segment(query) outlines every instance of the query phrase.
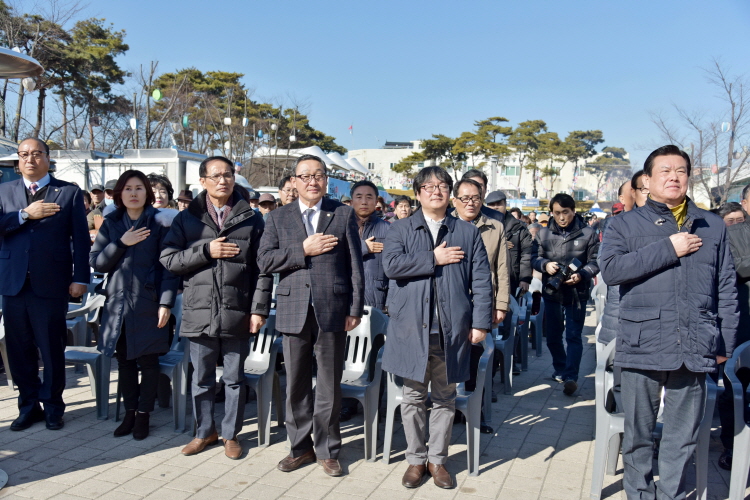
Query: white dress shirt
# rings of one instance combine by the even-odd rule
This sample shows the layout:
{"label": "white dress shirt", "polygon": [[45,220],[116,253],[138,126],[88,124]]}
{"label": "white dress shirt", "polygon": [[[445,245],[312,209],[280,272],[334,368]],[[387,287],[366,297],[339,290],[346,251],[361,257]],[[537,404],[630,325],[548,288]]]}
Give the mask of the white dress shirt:
{"label": "white dress shirt", "polygon": [[305,217],[308,216],[304,213],[309,209],[313,209],[314,211],[310,219],[311,224],[315,232],[317,232],[318,223],[322,206],[322,197],[314,206],[310,207],[306,206],[300,198],[298,201],[302,216],[304,225],[305,221]]}

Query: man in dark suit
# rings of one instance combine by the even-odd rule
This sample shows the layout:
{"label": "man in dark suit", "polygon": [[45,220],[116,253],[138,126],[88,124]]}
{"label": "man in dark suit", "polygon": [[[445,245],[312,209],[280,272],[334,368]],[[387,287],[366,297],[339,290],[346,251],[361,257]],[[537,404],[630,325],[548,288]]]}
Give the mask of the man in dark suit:
{"label": "man in dark suit", "polygon": [[[286,429],[291,443],[291,454],[278,464],[278,469],[287,473],[316,460],[330,476],[340,476],[342,472],[337,458],[341,447],[339,420],[341,401],[340,383],[343,369],[346,333],[358,326],[363,312],[364,291],[361,246],[354,210],[336,201],[324,198],[327,186],[326,166],[318,156],[304,155],[297,160],[293,185],[300,197],[297,201],[280,207],[269,214],[258,253],[258,262],[261,273],[280,273],[280,281],[277,287],[277,314],[276,329],[283,334],[283,349],[287,379]],[[317,381],[314,402],[312,386],[314,350],[317,363]]]}
{"label": "man in dark suit", "polygon": [[[7,347],[11,374],[19,389],[19,416],[11,425],[11,430],[21,431],[44,419],[48,429],[58,430],[63,427],[65,372],[64,354],[67,332],[65,317],[69,296],[78,297],[84,293],[90,276],[88,257],[90,245],[82,193],[78,187],[50,176],[49,146],[39,139],[29,138],[21,142],[18,149],[18,167],[23,178],[0,185],[0,291],[2,295]],[[38,351],[44,364],[43,378],[40,382],[38,371]]]}

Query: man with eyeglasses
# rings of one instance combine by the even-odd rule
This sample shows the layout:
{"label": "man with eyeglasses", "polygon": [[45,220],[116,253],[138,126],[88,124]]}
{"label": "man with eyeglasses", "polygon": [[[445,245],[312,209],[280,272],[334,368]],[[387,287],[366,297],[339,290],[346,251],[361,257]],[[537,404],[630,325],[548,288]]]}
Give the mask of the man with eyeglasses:
{"label": "man with eyeglasses", "polygon": [[[90,243],[82,193],[77,186],[56,179],[49,174],[49,146],[37,138],[22,140],[18,148],[18,167],[22,179],[0,184],[0,291],[3,298],[3,313],[10,372],[19,390],[18,404],[19,416],[10,425],[11,431],[22,431],[37,422],[45,421],[48,430],[62,429],[64,409],[63,394],[66,382],[64,353],[67,339],[66,315],[70,296],[79,297],[85,292],[90,276],[88,258]],[[38,361],[40,354],[44,365],[41,382]]]}
{"label": "man with eyeglasses", "polygon": [[[446,468],[452,426],[455,412],[456,384],[470,379],[470,344],[482,342],[491,327],[494,298],[488,257],[480,232],[474,225],[460,221],[447,213],[453,181],[450,175],[441,167],[427,167],[420,170],[413,182],[413,190],[421,206],[411,217],[394,221],[386,237],[383,254],[385,271],[390,280],[387,304],[390,318],[383,360],[383,370],[403,378],[402,420],[407,442],[406,458],[408,465],[401,484],[409,489],[419,487],[428,471],[437,487],[452,488],[455,482]],[[429,449],[426,442],[427,413],[425,405],[429,385],[432,408],[429,414]]]}
{"label": "man with eyeglasses", "polygon": [[[735,272],[726,226],[720,217],[696,206],[687,196],[691,167],[689,155],[673,144],[654,150],[646,159],[642,180],[650,195],[644,206],[612,219],[603,240],[600,260],[603,279],[609,285],[620,285],[619,327],[617,332],[615,366],[621,367],[621,396],[625,423],[622,447],[624,470],[623,485],[628,498],[685,498],[686,473],[695,450],[700,424],[704,414],[707,373],[716,373],[718,366],[731,356],[735,346],[739,318]],[[664,402],[662,435],[658,459],[659,481],[655,483],[652,467],[653,455],[653,435],[662,394]]]}
{"label": "man with eyeglasses", "polygon": [[231,459],[239,459],[243,452],[238,436],[242,429],[246,398],[244,365],[249,352],[249,338],[259,332],[270,312],[272,281],[271,276],[260,273],[257,263],[257,251],[264,226],[263,218],[247,203],[234,179],[234,164],[225,157],[215,156],[204,159],[199,166],[200,183],[204,189],[189,205],[187,209],[177,214],[164,241],[160,261],[171,273],[183,277],[183,314],[179,335],[190,339],[190,356],[194,369],[192,387],[193,406],[196,423],[196,437],[182,449],[182,455],[193,455],[218,442],[219,436],[214,417],[214,406],[216,391],[216,366],[220,358],[223,362],[224,416],[221,425],[225,456]]}
{"label": "man with eyeglasses", "polygon": [[293,185],[292,180],[293,176],[288,175],[283,177],[280,181],[278,185],[278,196],[281,202],[281,206],[290,204],[294,202],[298,197],[297,192]]}
{"label": "man with eyeglasses", "polygon": [[[509,309],[509,274],[507,266],[507,247],[503,224],[499,221],[492,219],[481,213],[482,201],[482,189],[480,184],[471,179],[463,179],[454,186],[453,195],[454,206],[459,219],[471,223],[476,226],[480,233],[488,254],[493,286],[493,326],[503,321]],[[471,378],[466,383],[466,391],[473,391],[476,387],[476,378],[479,361],[484,350],[482,345],[472,345],[471,352]],[[490,435],[494,430],[485,421],[483,411],[480,426],[480,432]]]}
{"label": "man with eyeglasses", "polygon": [[633,194],[634,202],[635,207],[641,207],[645,205],[648,198],[649,193],[649,189],[645,187],[643,182],[644,172],[643,170],[639,170],[632,176],[631,181],[631,186],[633,190]]}
{"label": "man with eyeglasses", "polygon": [[[329,476],[339,476],[343,474],[338,458],[342,446],[339,420],[341,405],[341,382],[347,332],[357,327],[363,314],[364,298],[364,274],[360,239],[354,210],[333,199],[324,198],[327,186],[327,172],[325,163],[315,155],[303,155],[297,159],[292,184],[299,196],[297,202],[282,206],[269,214],[258,255],[258,263],[263,273],[280,273],[280,280],[276,289],[277,307],[276,330],[283,334],[283,350],[287,381],[286,428],[291,446],[290,454],[278,463],[277,468],[284,472],[291,472],[306,464],[317,461]],[[316,387],[313,398],[313,364],[317,361]]]}

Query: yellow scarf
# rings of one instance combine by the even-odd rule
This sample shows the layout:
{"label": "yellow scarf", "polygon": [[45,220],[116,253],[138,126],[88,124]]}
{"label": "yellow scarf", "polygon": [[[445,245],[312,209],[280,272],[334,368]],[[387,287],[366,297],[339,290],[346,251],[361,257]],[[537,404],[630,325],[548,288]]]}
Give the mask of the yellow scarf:
{"label": "yellow scarf", "polygon": [[679,230],[684,223],[686,219],[687,215],[687,198],[681,204],[675,207],[670,209],[677,223]]}

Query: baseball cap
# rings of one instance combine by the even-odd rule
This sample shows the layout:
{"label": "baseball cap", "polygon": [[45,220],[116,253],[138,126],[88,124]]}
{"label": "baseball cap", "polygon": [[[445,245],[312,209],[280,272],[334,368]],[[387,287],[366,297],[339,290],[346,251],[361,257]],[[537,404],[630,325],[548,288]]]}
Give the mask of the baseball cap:
{"label": "baseball cap", "polygon": [[540,214],[538,215],[537,216],[537,221],[540,222],[549,222],[550,217],[546,214]]}
{"label": "baseball cap", "polygon": [[506,194],[500,190],[495,191],[491,192],[486,196],[485,203],[488,204],[498,203],[503,201],[507,199]]}
{"label": "baseball cap", "polygon": [[613,214],[617,214],[623,211],[624,211],[624,204],[619,202],[617,203],[615,203],[612,207],[612,212]]}
{"label": "baseball cap", "polygon": [[260,197],[259,193],[257,191],[253,190],[249,190],[249,199],[252,200],[258,200]]}
{"label": "baseball cap", "polygon": [[116,180],[110,180],[106,182],[104,186],[105,190],[114,190],[115,186],[116,186],[117,182]]}
{"label": "baseball cap", "polygon": [[343,202],[351,201],[351,199],[349,196],[343,195],[340,200],[343,204]]}
{"label": "baseball cap", "polygon": [[95,184],[90,187],[89,192],[92,192],[96,190],[104,192],[104,187],[100,184]]}
{"label": "baseball cap", "polygon": [[273,195],[266,193],[261,195],[259,199],[259,203],[268,202],[274,202],[276,201]]}

